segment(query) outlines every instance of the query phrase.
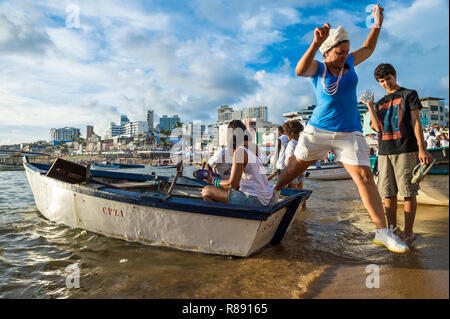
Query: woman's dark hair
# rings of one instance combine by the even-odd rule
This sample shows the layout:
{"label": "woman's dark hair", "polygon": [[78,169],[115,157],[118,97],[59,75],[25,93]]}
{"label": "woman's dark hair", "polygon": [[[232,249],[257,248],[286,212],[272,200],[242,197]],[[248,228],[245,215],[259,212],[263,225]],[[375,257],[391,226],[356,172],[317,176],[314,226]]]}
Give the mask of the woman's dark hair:
{"label": "woman's dark hair", "polygon": [[293,139],[298,140],[299,134],[303,131],[304,127],[303,126],[299,120],[289,120],[283,124],[283,127],[286,134],[290,139]]}
{"label": "woman's dark hair", "polygon": [[283,126],[278,126],[278,134],[283,134],[284,132]]}
{"label": "woman's dark hair", "polygon": [[379,79],[385,78],[389,75],[396,77],[396,71],[394,67],[391,64],[387,63],[383,63],[383,64],[378,65],[374,71],[374,76],[377,81],[379,81]]}
{"label": "woman's dark hair", "polygon": [[241,129],[244,135],[244,141],[248,141],[249,139],[249,133],[245,125],[242,121],[238,120],[232,120],[228,125],[227,129],[233,129],[233,137],[232,146],[234,151],[237,147],[236,143],[237,143],[236,135],[234,132],[235,129]]}

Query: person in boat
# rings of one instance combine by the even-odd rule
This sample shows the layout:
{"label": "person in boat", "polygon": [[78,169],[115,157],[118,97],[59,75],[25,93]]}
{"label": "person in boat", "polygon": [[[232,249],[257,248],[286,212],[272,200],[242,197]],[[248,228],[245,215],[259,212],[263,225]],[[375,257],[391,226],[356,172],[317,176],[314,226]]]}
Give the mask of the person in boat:
{"label": "person in boat", "polygon": [[230,175],[231,171],[232,163],[232,153],[226,154],[230,151],[226,147],[222,147],[222,149],[216,151],[212,157],[207,161],[205,168],[210,171],[210,177],[214,173],[218,174],[223,179],[228,179]]}
{"label": "person in boat", "polygon": [[227,144],[229,149],[233,151],[231,174],[229,179],[216,179],[208,180],[214,184],[206,186],[202,189],[202,196],[205,201],[226,203],[235,205],[263,207],[271,204],[273,197],[273,191],[267,179],[263,161],[260,156],[260,151],[256,145],[252,141],[252,137],[244,124],[239,120],[234,120],[229,123],[227,133]]}
{"label": "person in boat", "polygon": [[[290,161],[289,165],[282,173],[274,189],[276,197],[282,187],[301,174],[312,164],[318,160],[325,158],[326,153],[331,149],[336,155],[335,160],[342,163],[351,176],[357,187],[363,203],[376,227],[374,243],[386,247],[393,252],[402,253],[409,251],[408,246],[395,234],[387,227],[381,199],[370,168],[369,153],[369,147],[362,134],[362,128],[357,104],[356,89],[358,79],[354,68],[371,56],[376,47],[383,20],[383,9],[377,4],[373,9],[372,13],[375,23],[362,47],[350,53],[350,43],[348,35],[344,28],[340,26],[336,29],[332,29],[328,23],[314,30],[314,39],[308,49],[301,58],[296,67],[296,75],[304,77],[310,77],[314,88],[317,104],[309,121],[300,137],[295,153],[296,161]],[[324,62],[320,62],[314,59],[318,49],[324,55]]]}
{"label": "person in boat", "polygon": [[[417,91],[402,87],[396,82],[397,78],[396,69],[390,64],[384,63],[377,66],[374,72],[375,79],[386,91],[386,95],[374,104],[374,94],[369,101],[363,101],[368,107],[371,120],[371,128],[378,132],[379,136],[378,169],[378,179],[377,184],[379,192],[384,201],[385,211],[389,227],[401,237],[407,244],[411,244],[416,237],[413,233],[413,226],[417,208],[417,202],[416,197],[420,188],[418,183],[412,183],[413,171],[418,163],[430,164],[434,158],[427,150],[427,146],[423,134],[423,130],[420,120],[420,111],[422,107]],[[397,227],[397,196],[402,196],[404,200],[404,229],[403,234]]]}
{"label": "person in boat", "polygon": [[278,126],[278,138],[276,142],[276,147],[275,156],[273,160],[276,166],[272,167],[272,172],[268,177],[269,181],[275,177],[275,176],[279,176],[281,174],[281,170],[285,168],[286,166],[285,156],[285,152],[289,139],[287,135],[285,134],[283,126]]}
{"label": "person in boat", "polygon": [[[288,120],[283,125],[283,130],[286,134],[288,138],[288,142],[285,151],[285,167],[289,166],[289,161],[295,160],[294,152],[297,144],[298,144],[299,135],[303,131],[304,127],[299,120]],[[303,174],[291,181],[288,185],[289,188],[296,188],[300,189],[303,188],[303,183],[305,174]]]}

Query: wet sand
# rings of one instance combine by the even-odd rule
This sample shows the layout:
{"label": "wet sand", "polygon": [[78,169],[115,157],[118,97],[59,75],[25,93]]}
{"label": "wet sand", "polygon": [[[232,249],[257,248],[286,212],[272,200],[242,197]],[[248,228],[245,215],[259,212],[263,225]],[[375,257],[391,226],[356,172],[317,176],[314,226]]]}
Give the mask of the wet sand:
{"label": "wet sand", "polygon": [[[315,281],[309,287],[307,293],[303,294],[300,298],[331,299],[449,299],[449,248],[448,225],[449,214],[448,207],[428,206],[419,206],[413,230],[420,236],[412,246],[412,252],[407,254],[393,254],[390,264],[378,265],[379,275],[379,287],[368,288],[366,282],[373,287],[373,268],[366,269],[367,265],[348,265],[342,264],[329,268]],[[403,214],[402,207],[400,203],[397,216],[399,225],[403,229]],[[426,242],[430,234],[434,236],[433,241],[436,246]],[[440,226],[436,229],[436,224]],[[432,222],[434,226],[430,227]]]}
{"label": "wet sand", "polygon": [[[309,288],[309,292],[301,297],[307,299],[311,298],[324,299],[418,299],[449,299],[449,270],[435,270],[413,269],[391,268],[387,266],[381,266],[379,271],[380,277],[379,288],[374,287],[369,289],[366,285],[366,280],[373,272],[366,272],[366,266],[353,266],[339,265],[327,271],[316,281]],[[371,283],[371,277],[368,282]]]}

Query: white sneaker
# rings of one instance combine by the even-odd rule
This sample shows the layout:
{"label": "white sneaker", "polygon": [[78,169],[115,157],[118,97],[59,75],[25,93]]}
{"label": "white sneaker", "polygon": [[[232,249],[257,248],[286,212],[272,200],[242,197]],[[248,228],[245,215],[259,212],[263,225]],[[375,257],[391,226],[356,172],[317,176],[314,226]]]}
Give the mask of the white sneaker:
{"label": "white sneaker", "polygon": [[377,229],[375,235],[373,242],[378,245],[383,246],[384,246],[389,250],[396,253],[404,253],[409,251],[409,249],[407,245],[402,242],[398,236],[393,233],[391,229],[385,228],[383,229]]}

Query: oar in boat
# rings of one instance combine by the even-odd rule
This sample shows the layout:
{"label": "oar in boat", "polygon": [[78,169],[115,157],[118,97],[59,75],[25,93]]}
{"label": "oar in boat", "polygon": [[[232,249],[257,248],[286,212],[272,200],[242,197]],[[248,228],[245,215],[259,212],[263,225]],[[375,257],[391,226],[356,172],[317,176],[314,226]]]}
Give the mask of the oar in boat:
{"label": "oar in boat", "polygon": [[171,197],[171,193],[178,177],[182,175],[183,169],[183,165],[181,160],[177,165],[177,169],[176,174],[174,177],[166,195],[163,199],[163,200],[167,200]]}

